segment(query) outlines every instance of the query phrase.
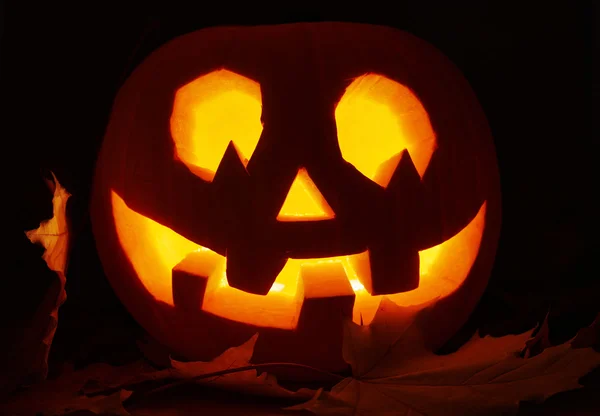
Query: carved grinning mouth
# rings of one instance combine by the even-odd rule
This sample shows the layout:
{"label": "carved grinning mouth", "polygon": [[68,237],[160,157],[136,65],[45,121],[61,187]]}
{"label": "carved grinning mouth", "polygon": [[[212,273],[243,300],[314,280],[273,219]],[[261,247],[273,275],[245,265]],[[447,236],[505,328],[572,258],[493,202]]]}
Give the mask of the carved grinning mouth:
{"label": "carved grinning mouth", "polygon": [[[331,300],[333,306],[340,297],[350,297],[353,304],[353,320],[357,323],[369,324],[383,296],[372,296],[360,280],[367,277],[359,266],[363,264],[369,269],[370,265],[365,263],[365,253],[321,259],[289,259],[275,280],[268,294],[264,296],[248,293],[229,286],[225,272],[226,258],[205,247],[199,246],[166,227],[132,210],[114,190],[112,196],[113,213],[119,240],[140,280],[148,292],[158,300],[170,305],[201,310],[224,318],[257,326],[292,329],[296,327],[306,296],[313,298],[325,298],[335,293]],[[484,203],[475,217],[463,230],[442,244],[419,252],[420,262],[420,280],[418,289],[386,296],[397,304],[406,306],[424,303],[436,297],[444,297],[455,291],[466,278],[477,256],[485,223],[486,204]]]}

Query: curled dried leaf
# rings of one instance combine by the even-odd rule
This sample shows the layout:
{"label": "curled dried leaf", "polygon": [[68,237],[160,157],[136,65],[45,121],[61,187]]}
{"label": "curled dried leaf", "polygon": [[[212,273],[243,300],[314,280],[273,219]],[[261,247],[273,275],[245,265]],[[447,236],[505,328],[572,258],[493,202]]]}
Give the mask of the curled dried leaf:
{"label": "curled dried leaf", "polygon": [[61,376],[54,380],[46,380],[14,394],[7,400],[0,404],[0,415],[36,416],[41,414],[56,416],[70,414],[77,411],[86,411],[102,415],[106,414],[124,416],[130,415],[123,406],[123,402],[131,396],[132,392],[128,390],[118,388],[105,394],[98,394],[92,397],[88,395],[88,390],[93,390],[92,386],[103,386],[114,385],[130,378],[142,369],[143,363],[133,363],[126,366],[115,367],[107,364],[94,364],[78,371],[65,371]]}
{"label": "curled dried leaf", "polygon": [[47,377],[48,369],[48,356],[58,324],[58,310],[66,299],[65,285],[66,281],[65,273],[68,259],[69,234],[66,215],[66,209],[68,200],[71,195],[58,181],[52,173],[53,181],[47,181],[48,185],[53,192],[52,202],[53,214],[51,218],[41,222],[39,228],[25,232],[28,239],[35,244],[39,244],[44,247],[43,258],[49,269],[55,272],[56,280],[51,283],[31,320],[22,330],[18,339],[14,340],[13,367],[0,377],[0,389],[9,391],[21,385],[43,380]]}
{"label": "curled dried leaf", "polygon": [[[528,331],[522,334],[494,338],[489,336],[481,338],[477,334],[456,352],[445,355],[437,355],[425,348],[419,322],[428,309],[412,314],[410,310],[382,302],[382,306],[373,321],[371,330],[350,327],[345,334],[345,348],[355,353],[344,355],[350,358],[355,375],[338,383],[330,392],[320,391],[307,402],[290,408],[292,410],[307,410],[319,415],[408,415],[437,416],[499,414],[516,414],[521,401],[540,401],[556,393],[580,387],[579,378],[600,364],[600,355],[591,348],[575,348],[569,343],[556,346],[545,346],[539,354],[525,358],[520,352],[547,342],[547,330],[542,322],[535,337]],[[401,323],[394,325],[394,319]]]}

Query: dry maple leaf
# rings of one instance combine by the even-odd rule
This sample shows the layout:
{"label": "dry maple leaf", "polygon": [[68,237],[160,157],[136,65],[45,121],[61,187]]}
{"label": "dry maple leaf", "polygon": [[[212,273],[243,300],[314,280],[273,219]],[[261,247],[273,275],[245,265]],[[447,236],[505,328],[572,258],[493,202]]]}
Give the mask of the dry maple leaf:
{"label": "dry maple leaf", "polygon": [[[417,318],[421,316],[420,311],[423,307],[400,307],[388,299],[384,297],[372,322],[369,326],[357,325],[350,321],[346,322],[344,330],[343,356],[345,361],[351,365],[354,378],[366,378],[370,372],[381,368],[387,357],[396,355],[393,350],[398,346],[402,348],[405,359],[409,364],[413,355],[422,353],[419,332],[411,329],[418,325]],[[396,366],[392,366],[389,370],[393,375]],[[433,299],[425,308],[435,303],[437,299]]]}
{"label": "dry maple leaf", "polygon": [[26,231],[26,235],[32,243],[41,243],[46,250],[43,254],[43,258],[51,270],[56,271],[62,282],[66,281],[64,275],[67,262],[68,240],[68,229],[66,215],[66,208],[68,199],[71,195],[58,181],[55,175],[52,172],[53,181],[48,181],[48,185],[53,191],[52,206],[53,204],[53,217],[47,220],[41,222],[39,227],[34,230]]}
{"label": "dry maple leaf", "polygon": [[[147,381],[156,381],[168,379],[180,380],[176,384],[182,384],[186,382],[192,382],[214,386],[243,393],[263,396],[300,399],[307,399],[313,396],[317,391],[303,388],[297,391],[287,390],[279,385],[275,376],[266,372],[258,374],[257,369],[289,364],[272,364],[252,365],[250,362],[258,336],[256,333],[246,342],[239,346],[230,348],[211,361],[207,362],[198,361],[192,362],[183,362],[171,359],[171,368],[139,375],[130,380],[128,384],[135,384]],[[164,390],[163,386],[156,390]]]}
{"label": "dry maple leaf", "polygon": [[53,215],[50,219],[43,221],[37,229],[28,231],[25,234],[32,243],[39,243],[43,246],[45,250],[42,257],[50,270],[55,271],[60,282],[60,291],[54,307],[51,313],[52,322],[42,342],[45,350],[44,358],[45,372],[47,371],[47,360],[48,354],[56,329],[58,321],[58,309],[65,302],[66,298],[65,285],[66,281],[65,272],[66,271],[69,237],[66,214],[67,201],[71,195],[58,181],[55,175],[52,172],[53,182],[48,181],[48,185],[54,190],[52,199]]}
{"label": "dry maple leaf", "polygon": [[[349,322],[345,339],[345,356],[354,369],[354,377],[349,377],[336,385],[330,392],[320,391],[308,402],[288,408],[292,410],[308,410],[319,415],[402,415],[443,416],[499,415],[516,414],[520,401],[543,399],[555,393],[579,387],[579,378],[600,364],[600,355],[589,348],[573,349],[570,343],[548,348],[534,357],[522,358],[519,353],[533,332],[496,338],[475,336],[457,352],[446,355],[437,355],[425,349],[418,323],[421,317],[428,313],[428,308],[416,313],[414,309],[400,307],[385,299],[370,327],[361,327]],[[386,346],[370,347],[383,339],[389,342]],[[390,324],[396,320],[403,323],[398,325]]]}
{"label": "dry maple leaf", "polygon": [[20,385],[27,379],[43,380],[47,377],[48,367],[48,356],[58,323],[58,309],[66,300],[65,284],[66,280],[65,275],[69,241],[66,213],[67,202],[70,196],[69,192],[59,183],[53,173],[53,181],[48,180],[47,184],[53,192],[52,204],[53,208],[53,215],[50,219],[43,221],[37,229],[25,232],[28,239],[33,243],[40,243],[45,249],[42,257],[50,270],[56,272],[57,280],[48,290],[29,324],[23,328],[20,339],[15,342],[15,350],[18,355],[14,360],[15,366],[19,367],[17,372],[23,374],[12,374],[8,377],[12,380],[4,382],[8,388]]}
{"label": "dry maple leaf", "polygon": [[107,396],[100,396],[90,397],[83,395],[74,397],[69,401],[60,405],[59,407],[49,409],[49,411],[43,412],[44,416],[60,416],[69,414],[78,411],[89,411],[95,414],[101,415],[122,416],[130,416],[130,413],[123,407],[123,403],[133,392],[125,390],[120,390]]}
{"label": "dry maple leaf", "polygon": [[[204,384],[249,394],[298,400],[308,400],[316,394],[316,390],[304,389],[291,391],[279,386],[275,377],[264,372],[258,375],[257,369],[283,365],[298,366],[294,364],[265,364],[253,365],[249,363],[258,335],[257,333],[241,346],[230,348],[214,360],[207,362],[183,362],[171,360],[172,368],[157,371],[141,360],[124,366],[113,366],[106,364],[94,364],[77,371],[64,372],[58,379],[40,383],[15,395],[6,403],[0,406],[0,414],[20,416],[41,415],[61,415],[80,410],[86,410],[99,414],[122,415],[129,415],[122,402],[135,393],[128,402],[128,406],[143,405],[144,398],[180,384],[191,383]],[[177,380],[176,381],[151,390],[139,391],[135,388],[146,382],[159,381]]]}
{"label": "dry maple leaf", "polygon": [[536,335],[531,338],[525,342],[525,346],[522,352],[524,358],[529,358],[538,354],[545,349],[552,346],[549,336],[549,320],[550,312],[548,312],[543,320],[533,332],[537,331]]}
{"label": "dry maple leaf", "polygon": [[0,414],[11,416],[56,416],[65,415],[77,411],[89,411],[96,414],[125,416],[130,414],[123,408],[123,403],[133,392],[122,389],[117,389],[109,394],[90,397],[85,394],[86,386],[90,384],[108,385],[129,378],[141,369],[140,363],[134,363],[126,366],[116,367],[105,364],[95,364],[78,371],[64,373],[57,380],[47,380],[37,384],[15,394],[8,400],[0,405]]}

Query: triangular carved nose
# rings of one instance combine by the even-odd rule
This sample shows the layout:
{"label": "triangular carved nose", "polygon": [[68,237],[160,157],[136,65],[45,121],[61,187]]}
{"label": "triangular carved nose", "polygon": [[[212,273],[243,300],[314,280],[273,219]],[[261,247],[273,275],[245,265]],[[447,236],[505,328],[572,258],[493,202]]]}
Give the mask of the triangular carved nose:
{"label": "triangular carved nose", "polygon": [[308,174],[305,168],[300,168],[290,188],[283,204],[277,217],[277,221],[315,221],[335,218],[335,214]]}

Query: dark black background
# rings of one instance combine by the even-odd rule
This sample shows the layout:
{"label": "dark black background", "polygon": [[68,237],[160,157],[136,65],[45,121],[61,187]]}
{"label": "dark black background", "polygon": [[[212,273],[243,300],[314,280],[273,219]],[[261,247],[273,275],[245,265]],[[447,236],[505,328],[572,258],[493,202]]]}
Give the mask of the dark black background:
{"label": "dark black background", "polygon": [[591,197],[598,192],[594,156],[598,136],[592,101],[598,90],[594,62],[597,45],[594,32],[597,13],[591,2],[478,2],[455,4],[424,2],[390,4],[366,2],[323,8],[302,6],[281,9],[249,4],[244,11],[232,3],[217,12],[210,3],[184,7],[129,7],[96,3],[62,6],[13,1],[5,4],[1,51],[2,140],[8,151],[3,152],[8,172],[4,177],[3,205],[9,210],[8,262],[10,266],[0,283],[3,294],[3,326],[9,335],[25,325],[53,277],[40,258],[42,250],[29,243],[22,231],[38,227],[40,220],[51,216],[50,194],[41,178],[51,170],[72,195],[68,209],[72,224],[73,245],[67,277],[68,300],[62,309],[51,364],[68,358],[82,364],[92,361],[124,362],[139,354],[133,342],[137,328],[115,297],[102,272],[95,250],[87,209],[94,164],[114,96],[127,74],[151,51],[173,37],[202,27],[220,25],[247,25],[330,20],[382,24],[406,30],[432,43],[459,67],[475,91],[489,120],[495,142],[501,175],[503,199],[503,226],[497,259],[489,287],[474,314],[452,345],[458,344],[476,328],[495,335],[519,332],[534,326],[550,308],[552,341],[564,342],[579,328],[589,324],[600,308],[600,276],[591,244],[597,238],[592,231],[598,211]]}

